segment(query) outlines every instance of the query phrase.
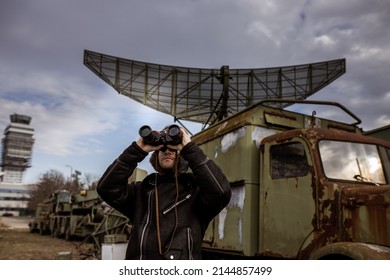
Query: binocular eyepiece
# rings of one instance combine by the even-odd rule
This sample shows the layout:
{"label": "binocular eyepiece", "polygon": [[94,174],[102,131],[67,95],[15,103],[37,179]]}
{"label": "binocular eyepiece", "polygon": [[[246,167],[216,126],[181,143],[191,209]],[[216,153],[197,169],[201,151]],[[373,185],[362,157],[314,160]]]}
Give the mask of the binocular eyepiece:
{"label": "binocular eyepiece", "polygon": [[139,134],[143,139],[144,143],[147,144],[154,146],[165,145],[163,146],[172,145],[177,145],[181,143],[182,141],[182,134],[179,126],[174,124],[169,126],[166,130],[158,131],[152,130],[150,126],[146,125],[142,126],[139,130]]}

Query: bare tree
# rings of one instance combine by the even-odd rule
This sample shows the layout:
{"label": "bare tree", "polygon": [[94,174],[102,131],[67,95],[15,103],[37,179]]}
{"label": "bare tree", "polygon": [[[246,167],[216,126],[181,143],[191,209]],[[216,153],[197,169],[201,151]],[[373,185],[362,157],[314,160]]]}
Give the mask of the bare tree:
{"label": "bare tree", "polygon": [[64,175],[60,172],[56,170],[50,170],[40,176],[38,183],[34,184],[31,190],[30,195],[30,200],[28,206],[28,210],[35,210],[36,206],[40,203],[50,198],[51,194],[58,190],[63,189],[68,189],[65,179]]}

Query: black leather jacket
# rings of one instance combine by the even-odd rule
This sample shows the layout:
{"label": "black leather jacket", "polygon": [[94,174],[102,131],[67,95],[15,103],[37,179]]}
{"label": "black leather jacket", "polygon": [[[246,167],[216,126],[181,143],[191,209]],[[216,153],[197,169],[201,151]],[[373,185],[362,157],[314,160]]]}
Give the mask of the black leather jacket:
{"label": "black leather jacket", "polygon": [[[201,149],[193,141],[186,145],[180,152],[182,158],[187,162],[193,173],[181,173],[177,179],[178,185],[174,175],[161,175],[157,173],[150,174],[142,182],[126,183],[138,163],[148,155],[134,142],[109,166],[98,183],[97,190],[102,199],[129,218],[133,226],[126,253],[126,259],[201,259],[201,245],[205,231],[209,223],[229,202],[231,195],[231,191],[229,183],[220,169],[212,160],[208,159]],[[159,249],[158,240],[161,239],[161,254]],[[157,227],[159,227],[160,239],[157,235]],[[157,205],[156,202],[156,189],[158,194]],[[158,205],[158,213],[155,212]]]}

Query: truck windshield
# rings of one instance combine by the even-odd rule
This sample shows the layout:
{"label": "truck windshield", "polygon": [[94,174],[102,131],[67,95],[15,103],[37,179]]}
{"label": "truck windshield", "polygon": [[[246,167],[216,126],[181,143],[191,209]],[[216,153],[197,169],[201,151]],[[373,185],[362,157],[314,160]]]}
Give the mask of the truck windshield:
{"label": "truck windshield", "polygon": [[[325,174],[328,178],[364,182],[377,185],[386,183],[384,171],[380,155],[380,151],[376,145],[359,143],[326,140],[322,140],[319,144],[319,148],[322,162]],[[388,149],[381,154],[385,154],[388,158],[389,154]]]}
{"label": "truck windshield", "polygon": [[70,193],[68,192],[60,192],[59,194],[58,201],[62,203],[65,203],[70,202]]}

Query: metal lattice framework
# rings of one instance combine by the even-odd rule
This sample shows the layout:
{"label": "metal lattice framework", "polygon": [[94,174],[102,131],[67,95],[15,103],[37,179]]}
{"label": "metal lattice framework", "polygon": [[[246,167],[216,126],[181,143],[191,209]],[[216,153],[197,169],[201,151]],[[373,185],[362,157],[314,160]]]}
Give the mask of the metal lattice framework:
{"label": "metal lattice framework", "polygon": [[[199,122],[207,125],[243,110],[265,99],[289,99],[302,100],[313,94],[329,84],[340,76],[345,73],[345,59],[341,59],[301,65],[268,68],[248,69],[229,69],[229,66],[223,66],[219,69],[210,69],[190,68],[155,64],[131,60],[85,50],[84,55],[84,63],[89,69],[114,88],[118,92],[154,109],[171,115],[178,119]],[[290,105],[284,103],[284,107]]]}

